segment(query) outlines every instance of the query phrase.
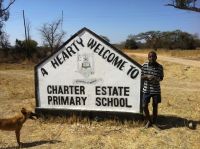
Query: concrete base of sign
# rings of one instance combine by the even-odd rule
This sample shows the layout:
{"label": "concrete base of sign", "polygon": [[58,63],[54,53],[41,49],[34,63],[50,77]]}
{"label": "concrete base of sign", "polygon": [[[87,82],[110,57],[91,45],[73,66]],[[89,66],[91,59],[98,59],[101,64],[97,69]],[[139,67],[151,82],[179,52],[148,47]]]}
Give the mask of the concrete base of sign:
{"label": "concrete base of sign", "polygon": [[124,113],[120,112],[100,111],[85,111],[75,110],[57,109],[39,108],[38,109],[36,106],[35,111],[38,115],[49,116],[49,115],[54,116],[70,116],[75,115],[79,117],[88,117],[89,119],[93,119],[98,121],[100,120],[107,119],[111,119],[128,120],[143,121],[144,119],[144,118],[143,114],[139,113]]}

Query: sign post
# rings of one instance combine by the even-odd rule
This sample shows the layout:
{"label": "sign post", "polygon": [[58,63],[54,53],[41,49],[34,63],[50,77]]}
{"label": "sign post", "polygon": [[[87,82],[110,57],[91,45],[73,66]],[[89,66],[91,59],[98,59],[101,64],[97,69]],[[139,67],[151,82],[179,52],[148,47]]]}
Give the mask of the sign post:
{"label": "sign post", "polygon": [[140,64],[130,58],[122,52],[97,35],[85,27],[74,35],[57,50],[41,62],[35,67],[36,105],[36,111],[45,110],[56,110],[96,112],[110,112],[133,113],[140,113],[141,111],[141,68]]}

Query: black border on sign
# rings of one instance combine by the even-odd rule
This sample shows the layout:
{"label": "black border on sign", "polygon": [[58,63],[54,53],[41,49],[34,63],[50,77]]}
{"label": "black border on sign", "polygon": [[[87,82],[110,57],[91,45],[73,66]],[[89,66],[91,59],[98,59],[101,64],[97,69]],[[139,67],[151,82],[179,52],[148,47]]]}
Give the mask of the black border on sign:
{"label": "black border on sign", "polygon": [[[99,40],[101,41],[109,47],[111,48],[119,54],[126,58],[127,59],[141,69],[142,66],[139,63],[132,59],[120,50],[115,47],[105,40],[90,30],[85,27],[84,27],[72,36],[65,42],[56,50],[47,57],[45,58],[34,67],[35,73],[34,72],[35,76],[35,90],[36,106],[36,111],[40,112],[38,111],[42,110],[40,111],[49,111],[49,109],[45,108],[40,108],[39,101],[39,85],[38,80],[39,82],[38,77],[38,70],[37,68],[51,57],[59,51],[67,44],[77,36],[83,32],[86,31],[93,35],[94,36]],[[140,98],[140,113],[142,113],[142,96]],[[68,109],[65,110],[68,111],[74,111],[70,109]],[[119,112],[122,113],[127,113],[125,112]],[[142,86],[142,81],[141,83],[141,88]],[[142,93],[141,91],[140,95],[142,95]],[[110,112],[108,111],[103,111],[105,112]],[[102,112],[102,111],[98,111],[101,112]],[[58,108],[57,110],[59,110]],[[83,110],[82,112],[84,112]]]}

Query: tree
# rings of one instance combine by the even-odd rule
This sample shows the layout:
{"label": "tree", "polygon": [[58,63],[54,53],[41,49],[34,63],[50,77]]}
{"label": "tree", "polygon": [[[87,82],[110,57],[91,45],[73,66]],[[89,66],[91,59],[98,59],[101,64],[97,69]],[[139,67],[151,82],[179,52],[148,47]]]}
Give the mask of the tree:
{"label": "tree", "polygon": [[159,43],[162,48],[173,49],[195,49],[197,47],[198,37],[190,34],[186,32],[182,32],[181,30],[176,30],[174,31],[166,32],[162,32],[163,36],[160,40]]}
{"label": "tree", "polygon": [[25,41],[27,40],[22,41],[17,39],[16,38],[15,49],[16,54],[20,54],[26,57],[27,57],[27,53],[26,48],[27,44],[29,47],[29,54],[30,58],[32,57],[33,53],[34,53],[36,52],[38,43],[34,40],[28,39],[30,40]]}
{"label": "tree", "polygon": [[195,43],[194,36],[186,32],[180,32],[178,36],[177,42],[178,48],[185,49],[195,49]]}
{"label": "tree", "polygon": [[[173,31],[169,31],[165,32],[157,31],[149,31],[144,33],[140,33],[136,35],[131,35],[126,41],[126,48],[132,44],[134,45],[134,42],[132,41],[136,40],[137,46],[140,48],[152,48],[155,50],[157,50],[157,48],[176,49],[194,49],[199,46],[199,40],[200,40],[197,35],[193,35],[186,32],[182,32],[181,30],[177,30]],[[139,41],[141,42],[138,42]]]}
{"label": "tree", "polygon": [[198,47],[200,48],[200,40],[198,34],[195,34],[193,35],[195,43],[195,48]]}
{"label": "tree", "polygon": [[155,49],[153,50],[157,50],[157,49],[159,46],[159,42],[160,40],[163,36],[162,32],[158,31],[149,31],[147,32],[138,34],[138,35],[133,36],[133,38],[137,41],[145,40],[146,41],[146,45],[149,47]]}
{"label": "tree", "polygon": [[[36,42],[33,40],[31,40],[31,38],[30,31],[31,27],[29,20],[28,22],[24,22],[25,24],[24,23],[25,27],[25,38],[24,45],[26,53],[26,57],[27,57],[29,61],[32,56],[33,51],[33,47],[34,43],[33,45],[31,44]],[[37,48],[37,43],[36,46]]]}
{"label": "tree", "polygon": [[4,7],[4,0],[0,0],[0,36],[2,34],[2,30],[5,20],[6,22],[9,18],[9,9],[11,5],[16,1],[14,0],[10,0],[10,1],[6,7]]}
{"label": "tree", "polygon": [[3,52],[7,58],[9,50],[11,47],[11,45],[9,41],[9,37],[7,33],[6,32],[2,32],[0,35],[0,48],[2,52],[3,50]]}
{"label": "tree", "polygon": [[178,9],[188,10],[191,11],[200,12],[200,8],[195,6],[197,5],[196,4],[197,0],[172,0],[171,3],[166,4],[166,6],[171,6]]}
{"label": "tree", "polygon": [[39,33],[40,32],[43,39],[43,43],[44,45],[48,45],[50,47],[51,51],[51,53],[61,45],[62,41],[65,36],[66,33],[60,28],[59,28],[62,22],[60,21],[62,20],[58,20],[48,24],[48,23],[43,24],[43,26],[39,29]]}
{"label": "tree", "polygon": [[11,46],[9,41],[9,37],[7,33],[6,32],[2,32],[0,35],[0,48],[5,49],[9,49]]}
{"label": "tree", "polygon": [[134,36],[130,35],[129,34],[128,39],[126,39],[125,43],[124,48],[129,49],[137,49],[138,47],[137,42],[135,40]]}

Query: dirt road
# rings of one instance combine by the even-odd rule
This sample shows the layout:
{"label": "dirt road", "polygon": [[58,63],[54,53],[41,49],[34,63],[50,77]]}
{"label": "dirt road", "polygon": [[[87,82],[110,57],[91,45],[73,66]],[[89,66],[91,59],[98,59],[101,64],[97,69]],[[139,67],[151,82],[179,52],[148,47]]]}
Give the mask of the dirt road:
{"label": "dirt road", "polygon": [[[171,62],[181,64],[188,66],[200,67],[200,61],[195,60],[191,60],[180,58],[165,56],[163,56],[159,55],[158,58],[158,60]],[[143,57],[147,57],[147,54],[139,53],[128,52],[125,54],[128,54],[130,56],[136,56]]]}

